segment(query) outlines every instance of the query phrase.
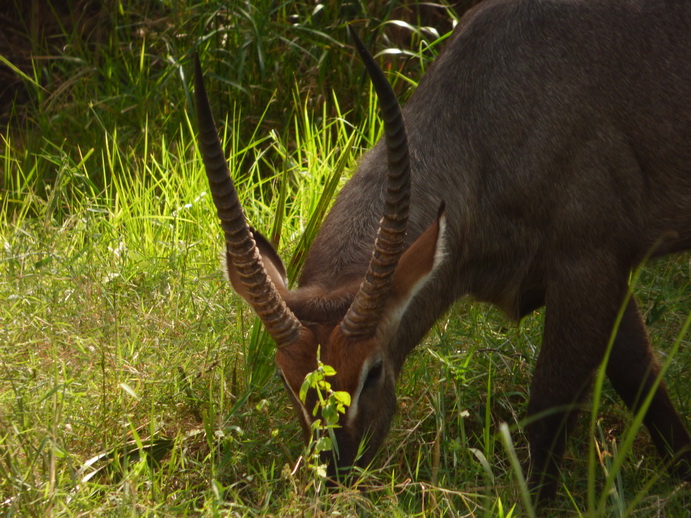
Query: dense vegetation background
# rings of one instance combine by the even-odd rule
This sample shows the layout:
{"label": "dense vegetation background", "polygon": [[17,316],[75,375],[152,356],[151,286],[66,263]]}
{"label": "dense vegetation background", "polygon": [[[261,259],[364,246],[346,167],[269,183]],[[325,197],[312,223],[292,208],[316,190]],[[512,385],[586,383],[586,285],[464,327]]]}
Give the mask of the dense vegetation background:
{"label": "dense vegetation background", "polygon": [[[148,131],[171,141],[175,139],[190,99],[186,74],[191,53],[201,51],[214,104],[221,118],[235,107],[250,107],[239,126],[241,143],[250,142],[255,130],[284,132],[292,127],[296,99],[309,99],[308,108],[320,110],[325,101],[336,95],[344,112],[357,121],[370,109],[364,101],[368,86],[346,39],[346,22],[356,23],[369,45],[392,56],[386,60],[389,71],[418,76],[421,62],[428,62],[435,53],[420,51],[451,29],[454,12],[440,4],[412,2],[219,1],[215,2],[90,0],[25,2],[2,0],[3,26],[0,48],[6,61],[0,68],[0,120],[16,129],[35,129],[33,133],[77,136],[73,130],[79,127],[79,146],[85,148],[102,135],[95,119],[117,125],[120,141],[136,146],[143,142],[143,125],[149,123]],[[458,10],[464,10],[475,2],[458,2]],[[52,181],[55,172],[38,171]],[[408,84],[400,84],[397,89],[405,93]],[[20,77],[15,67],[29,77]]]}
{"label": "dense vegetation background", "polygon": [[[526,515],[513,462],[527,463],[527,448],[521,425],[542,323],[540,312],[516,326],[490,307],[463,300],[439,322],[409,360],[399,390],[399,412],[383,452],[352,488],[327,492],[317,463],[303,447],[282,384],[273,377],[272,346],[239,298],[226,286],[218,267],[220,236],[194,141],[189,77],[192,52],[199,52],[227,154],[250,220],[270,236],[295,271],[333,194],[355,168],[357,157],[377,140],[381,131],[369,84],[346,36],[346,23],[355,23],[404,102],[460,15],[476,2],[273,1],[59,0],[32,1],[4,0],[0,2],[0,459],[0,512],[9,515],[355,515]],[[549,510],[556,514],[682,516],[691,503],[688,488],[667,477],[648,439],[605,384],[595,419],[584,413],[582,428],[570,445],[561,497]],[[636,290],[661,357],[670,361],[667,379],[680,411],[689,414],[690,262],[685,254],[643,268]],[[512,440],[498,432],[505,422]]]}

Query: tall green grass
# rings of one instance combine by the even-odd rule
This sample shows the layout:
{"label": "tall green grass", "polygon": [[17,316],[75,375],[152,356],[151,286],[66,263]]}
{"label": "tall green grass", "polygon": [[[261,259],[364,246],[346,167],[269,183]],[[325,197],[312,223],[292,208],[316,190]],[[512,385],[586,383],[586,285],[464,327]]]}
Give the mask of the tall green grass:
{"label": "tall green grass", "polygon": [[[226,286],[218,266],[222,240],[189,123],[180,129],[181,139],[173,147],[160,142],[145,157],[119,148],[117,131],[105,134],[101,152],[114,180],[101,190],[82,179],[95,153],[76,164],[57,151],[51,159],[62,164],[49,199],[34,203],[35,216],[8,210],[2,222],[2,247],[3,383],[2,395],[3,423],[2,449],[8,477],[2,481],[7,509],[16,512],[69,509],[79,498],[84,461],[101,451],[110,453],[100,461],[111,466],[88,482],[102,484],[104,478],[120,486],[126,467],[126,444],[135,437],[154,437],[168,446],[170,481],[179,480],[179,474],[197,455],[186,456],[178,464],[171,449],[176,442],[186,451],[200,437],[205,440],[198,460],[209,477],[217,469],[209,449],[224,451],[219,433],[241,433],[242,442],[254,442],[253,423],[247,420],[259,398],[270,380],[270,347],[252,351],[253,319]],[[226,136],[232,165],[246,156],[251,164],[247,177],[237,183],[249,217],[259,228],[270,228],[281,204],[284,248],[300,250],[305,227],[316,228],[330,198],[322,199],[322,190],[354,165],[353,149],[363,138],[341,119],[330,120],[306,115],[300,124],[305,141],[300,155],[285,155],[294,165],[279,169],[264,160],[266,146],[282,147],[282,142],[259,138],[254,146],[239,148]],[[251,462],[233,461],[242,471],[260,469],[266,450]],[[31,173],[18,170],[13,187],[25,192]],[[206,489],[182,505],[195,510]],[[277,183],[285,185],[284,198],[270,195]],[[164,474],[156,470],[141,483],[155,483]],[[273,409],[284,421],[290,414],[282,404]],[[12,161],[15,151],[7,140],[3,156]],[[278,417],[260,413],[261,422]],[[222,470],[221,478],[234,476]],[[120,500],[111,509],[122,509]]]}
{"label": "tall green grass", "polygon": [[[117,143],[145,156],[152,136],[172,144],[178,141],[191,100],[186,70],[193,52],[202,54],[215,114],[231,114],[234,106],[249,108],[239,112],[243,118],[234,136],[243,147],[253,145],[257,129],[262,137],[275,130],[291,151],[297,148],[293,136],[295,89],[309,103],[308,110],[318,113],[329,108],[328,117],[339,115],[330,101],[335,92],[343,113],[354,123],[361,120],[368,114],[367,87],[359,62],[346,42],[346,24],[354,22],[372,47],[376,39],[383,54],[396,50],[400,42],[412,47],[407,59],[387,59],[387,69],[410,72],[413,78],[435,55],[436,30],[409,23],[402,29],[390,16],[403,13],[414,21],[420,8],[412,2],[333,2],[217,0],[196,3],[149,0],[125,0],[91,18],[75,7],[71,25],[60,25],[64,32],[32,40],[31,69],[21,70],[4,55],[2,61],[22,77],[29,103],[17,107],[7,128],[26,148],[51,154],[51,145],[57,145],[76,163],[80,158],[80,150],[101,149],[104,133],[117,128]],[[40,194],[57,179],[58,167],[50,161],[34,162],[30,156],[16,157],[23,172],[34,167],[35,189]],[[106,186],[111,174],[106,158],[98,154],[92,164],[92,180],[100,189]],[[448,27],[456,14],[442,2],[434,12]],[[410,91],[396,74],[390,75],[402,93]],[[96,23],[103,26],[91,36],[81,30]],[[269,159],[280,160],[272,147],[265,150]],[[12,187],[2,174],[0,185],[5,191]],[[250,164],[238,163],[244,173]]]}
{"label": "tall green grass", "polygon": [[[518,467],[527,464],[527,445],[522,429],[532,366],[539,348],[542,319],[540,312],[514,326],[492,307],[461,300],[410,356],[399,386],[399,411],[386,442],[372,467],[361,471],[353,487],[327,492],[307,464],[293,411],[279,381],[273,376],[272,345],[248,309],[226,284],[219,267],[222,239],[195,143],[187,76],[189,52],[200,49],[229,163],[249,220],[277,244],[293,278],[334,195],[381,132],[376,103],[343,41],[339,3],[325,4],[320,10],[295,2],[257,4],[251,2],[159,3],[137,18],[136,3],[123,2],[111,20],[116,28],[103,48],[67,47],[61,60],[34,62],[34,101],[39,109],[17,117],[0,142],[2,177],[0,231],[0,511],[7,516],[138,515],[262,515],[528,516]],[[594,418],[586,414],[567,451],[561,497],[545,511],[555,516],[683,516],[689,506],[689,489],[668,477],[638,420],[630,416],[605,382]],[[642,270],[635,288],[654,340],[668,366],[667,381],[680,413],[688,415],[689,316],[691,312],[688,255],[653,263]],[[419,29],[413,41],[415,68],[424,68],[438,46]],[[394,59],[386,70],[402,91],[408,86]],[[61,88],[38,87],[50,78]],[[334,34],[328,33],[329,19],[338,20]],[[353,3],[356,14],[371,6]],[[320,92],[321,82],[335,87]]]}

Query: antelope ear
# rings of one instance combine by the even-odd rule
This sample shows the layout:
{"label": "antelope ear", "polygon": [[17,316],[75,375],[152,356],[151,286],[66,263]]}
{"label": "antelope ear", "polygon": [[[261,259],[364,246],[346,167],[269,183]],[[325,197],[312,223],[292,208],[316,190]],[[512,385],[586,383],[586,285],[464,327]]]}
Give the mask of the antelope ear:
{"label": "antelope ear", "polygon": [[[275,286],[281,297],[285,298],[287,291],[287,276],[285,267],[278,254],[274,248],[264,236],[253,228],[249,228],[256,243],[256,249],[267,272],[269,277]],[[237,293],[243,297],[248,303],[252,304],[246,288],[241,280],[238,272],[232,263],[229,253],[226,251],[224,268],[229,281]]]}
{"label": "antelope ear", "polygon": [[446,219],[444,202],[442,202],[436,221],[406,250],[399,261],[394,274],[389,298],[378,331],[388,335],[393,334],[397,328],[403,315],[410,303],[418,292],[422,290],[442,263],[445,250],[445,237]]}

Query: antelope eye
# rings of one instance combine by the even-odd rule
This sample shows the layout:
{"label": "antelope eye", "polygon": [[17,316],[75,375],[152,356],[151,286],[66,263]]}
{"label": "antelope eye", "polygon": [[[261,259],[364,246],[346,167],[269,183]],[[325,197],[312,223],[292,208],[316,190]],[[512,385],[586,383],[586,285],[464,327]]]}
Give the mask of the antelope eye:
{"label": "antelope eye", "polygon": [[370,368],[364,383],[364,388],[372,385],[378,381],[382,374],[383,370],[383,361],[379,360],[373,364]]}

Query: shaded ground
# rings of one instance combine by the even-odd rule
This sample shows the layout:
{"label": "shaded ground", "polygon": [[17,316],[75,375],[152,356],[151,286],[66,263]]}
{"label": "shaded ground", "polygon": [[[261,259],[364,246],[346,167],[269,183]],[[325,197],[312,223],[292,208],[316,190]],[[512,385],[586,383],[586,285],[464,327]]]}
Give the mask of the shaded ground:
{"label": "shaded ground", "polygon": [[[31,77],[33,76],[31,60],[32,56],[37,60],[48,60],[59,54],[72,35],[78,35],[81,42],[91,45],[98,45],[107,34],[109,0],[58,0],[46,1],[0,0],[0,54],[15,66]],[[0,63],[0,124],[7,124],[14,105],[18,107],[26,104],[30,97],[23,80],[7,65]]]}

